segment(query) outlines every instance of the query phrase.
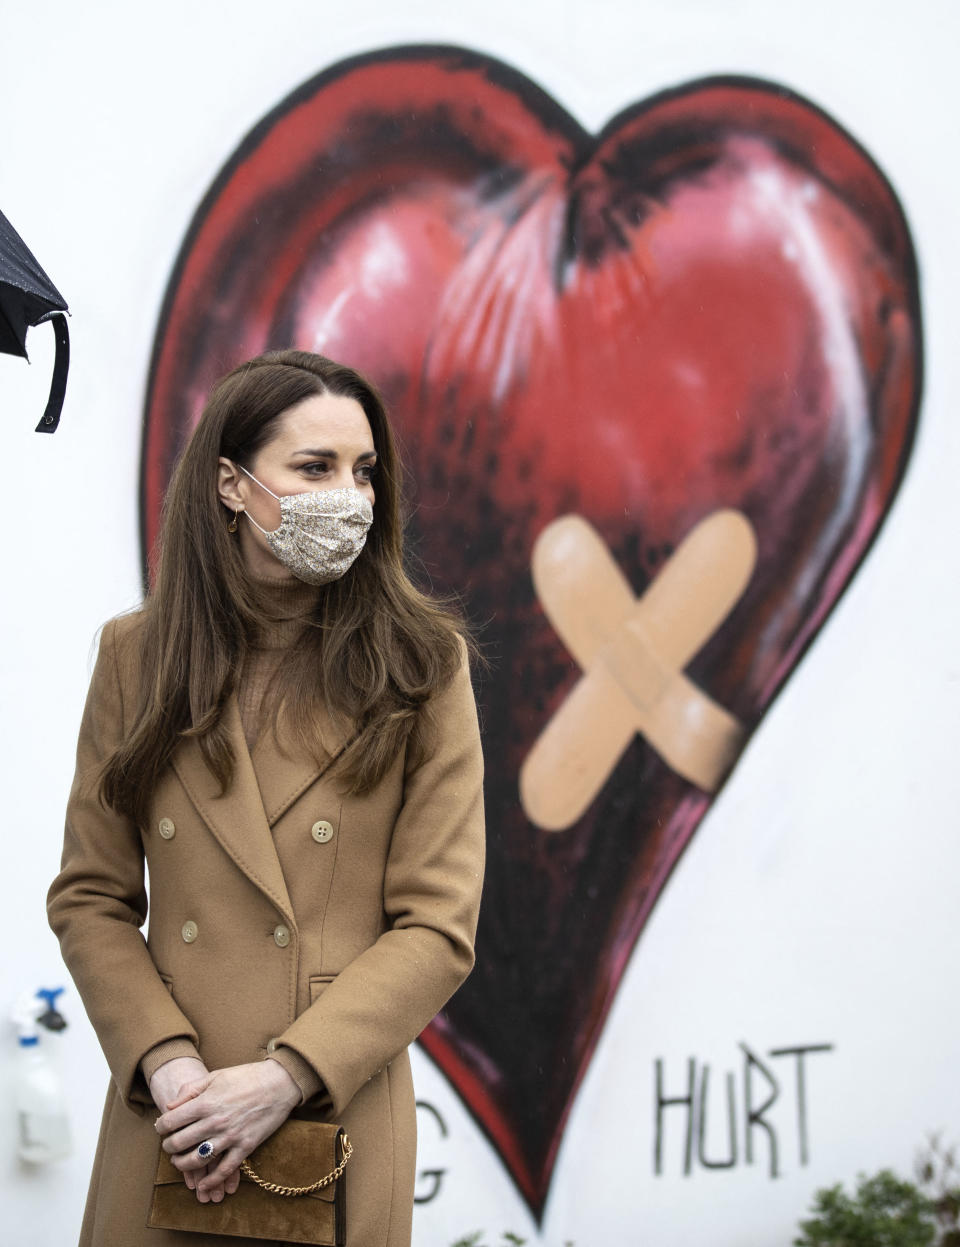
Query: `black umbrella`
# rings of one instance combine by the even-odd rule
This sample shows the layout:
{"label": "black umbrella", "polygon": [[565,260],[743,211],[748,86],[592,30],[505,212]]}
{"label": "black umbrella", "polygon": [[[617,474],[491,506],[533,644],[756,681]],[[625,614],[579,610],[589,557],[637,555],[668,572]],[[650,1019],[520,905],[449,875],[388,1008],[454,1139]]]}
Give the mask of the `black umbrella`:
{"label": "black umbrella", "polygon": [[36,431],[53,433],[59,424],[65,390],[69,359],[69,341],[66,317],[67,304],[4,215],[0,212],[0,352],[27,357],[25,343],[27,329],[49,319],[53,324],[56,343],[56,353],[50,392],[46,409]]}

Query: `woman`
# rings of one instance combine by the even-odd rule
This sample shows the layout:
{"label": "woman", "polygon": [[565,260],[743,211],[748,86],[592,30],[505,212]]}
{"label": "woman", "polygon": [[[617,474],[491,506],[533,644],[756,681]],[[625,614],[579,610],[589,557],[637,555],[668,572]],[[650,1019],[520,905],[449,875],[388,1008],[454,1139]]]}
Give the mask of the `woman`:
{"label": "woman", "polygon": [[[84,1246],[227,1245],[236,1238],[145,1228],[161,1144],[201,1203],[229,1200],[238,1187],[238,1165],[294,1111],[342,1123],[355,1148],[347,1173],[347,1241],[350,1247],[397,1247],[410,1241],[415,1155],[415,1110],[407,1048],[471,970],[483,864],[482,758],[465,641],[455,616],[414,589],[403,572],[397,457],[382,403],[373,388],[352,370],[305,351],[270,352],[235,369],[216,386],[168,489],[154,589],[141,611],[105,625],[81,728],[60,873],[49,891],[49,915],[112,1072],[81,1237]],[[151,879],[149,935],[140,935],[147,913],[144,859]]]}

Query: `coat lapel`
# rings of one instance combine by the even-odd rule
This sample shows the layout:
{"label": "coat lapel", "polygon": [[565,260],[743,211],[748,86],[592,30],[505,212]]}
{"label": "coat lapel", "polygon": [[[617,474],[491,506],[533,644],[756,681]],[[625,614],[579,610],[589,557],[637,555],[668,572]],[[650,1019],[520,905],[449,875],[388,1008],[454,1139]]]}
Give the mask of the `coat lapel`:
{"label": "coat lapel", "polygon": [[292,906],[274,844],[259,784],[244,736],[236,696],[230,696],[225,709],[225,723],[234,752],[235,763],[233,781],[225,794],[219,795],[219,784],[205,763],[198,741],[194,738],[185,739],[175,752],[172,763],[175,772],[194,805],[213,835],[236,864],[277,907],[292,925],[296,926]]}
{"label": "coat lapel", "polygon": [[327,712],[321,712],[321,729],[327,757],[323,762],[297,748],[294,743],[279,739],[275,728],[265,729],[253,748],[252,762],[268,824],[272,828],[280,818],[307,789],[326,773],[346,746],[351,736],[351,726],[335,720]]}

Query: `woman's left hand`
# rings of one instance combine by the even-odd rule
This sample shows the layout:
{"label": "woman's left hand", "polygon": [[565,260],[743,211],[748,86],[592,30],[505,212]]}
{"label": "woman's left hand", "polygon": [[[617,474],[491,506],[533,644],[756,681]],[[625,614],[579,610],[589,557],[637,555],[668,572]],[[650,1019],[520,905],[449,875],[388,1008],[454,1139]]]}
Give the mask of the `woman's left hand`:
{"label": "woman's left hand", "polygon": [[[300,1103],[301,1093],[291,1076],[277,1061],[267,1060],[213,1071],[200,1081],[200,1090],[172,1104],[156,1123],[157,1131],[164,1136],[162,1145],[175,1167],[183,1171],[206,1168],[207,1172],[197,1183],[198,1193],[215,1188],[237,1172],[242,1161],[286,1120],[292,1109]],[[214,1147],[213,1159],[202,1159],[197,1152],[198,1144],[208,1140]]]}

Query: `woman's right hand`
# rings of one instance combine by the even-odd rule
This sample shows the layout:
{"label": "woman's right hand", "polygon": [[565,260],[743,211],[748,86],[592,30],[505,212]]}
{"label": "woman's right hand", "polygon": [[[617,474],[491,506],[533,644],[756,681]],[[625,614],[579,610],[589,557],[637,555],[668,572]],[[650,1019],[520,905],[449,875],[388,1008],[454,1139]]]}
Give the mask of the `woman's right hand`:
{"label": "woman's right hand", "polygon": [[[149,1086],[152,1098],[162,1114],[166,1113],[173,1104],[185,1102],[203,1090],[209,1081],[209,1072],[203,1061],[192,1057],[177,1057],[159,1066],[150,1079]],[[221,1202],[225,1194],[234,1194],[239,1184],[239,1170],[222,1184],[207,1191],[197,1191],[197,1197],[200,1202]],[[184,1170],[184,1180],[189,1189],[197,1190],[197,1182],[207,1174],[208,1168]]]}

